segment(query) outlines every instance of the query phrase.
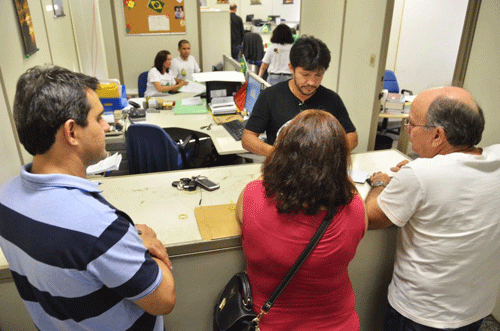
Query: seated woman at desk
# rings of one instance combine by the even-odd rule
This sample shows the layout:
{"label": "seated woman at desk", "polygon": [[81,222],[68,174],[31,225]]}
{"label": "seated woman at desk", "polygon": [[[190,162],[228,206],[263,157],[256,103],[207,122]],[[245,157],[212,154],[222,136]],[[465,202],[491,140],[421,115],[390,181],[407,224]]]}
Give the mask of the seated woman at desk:
{"label": "seated woman at desk", "polygon": [[242,224],[242,243],[253,296],[253,309],[258,312],[312,238],[328,212],[335,215],[322,238],[260,323],[260,330],[333,330],[352,331],[360,329],[359,319],[354,307],[355,301],[353,289],[348,274],[348,265],[355,255],[356,249],[366,230],[367,224],[363,202],[348,174],[350,158],[344,130],[337,120],[330,114],[319,110],[307,110],[296,116],[279,134],[272,154],[267,157],[263,165],[261,178],[248,184],[238,199],[236,212],[237,218]]}
{"label": "seated woman at desk", "polygon": [[187,82],[175,79],[169,74],[168,69],[171,67],[172,57],[169,51],[163,50],[158,52],[156,56],[154,61],[154,65],[148,73],[147,87],[145,93],[145,97],[159,96],[163,96],[170,92],[175,92],[182,86],[187,85]]}
{"label": "seated woman at desk", "polygon": [[291,47],[293,46],[294,40],[291,28],[287,25],[282,23],[274,29],[270,40],[272,44],[268,47],[261,64],[259,75],[261,78],[268,68],[268,76],[267,80],[272,86],[283,81],[289,80],[292,76],[288,65],[290,61],[289,56]]}

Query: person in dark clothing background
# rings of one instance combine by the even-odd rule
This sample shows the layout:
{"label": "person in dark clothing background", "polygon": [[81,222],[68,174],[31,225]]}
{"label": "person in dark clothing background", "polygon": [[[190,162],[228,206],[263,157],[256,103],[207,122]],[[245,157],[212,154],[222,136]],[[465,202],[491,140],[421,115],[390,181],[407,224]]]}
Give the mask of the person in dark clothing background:
{"label": "person in dark clothing background", "polygon": [[240,46],[243,40],[244,34],[243,22],[241,18],[236,14],[237,6],[234,2],[230,6],[231,33],[231,54],[234,59],[238,61],[239,46]]}

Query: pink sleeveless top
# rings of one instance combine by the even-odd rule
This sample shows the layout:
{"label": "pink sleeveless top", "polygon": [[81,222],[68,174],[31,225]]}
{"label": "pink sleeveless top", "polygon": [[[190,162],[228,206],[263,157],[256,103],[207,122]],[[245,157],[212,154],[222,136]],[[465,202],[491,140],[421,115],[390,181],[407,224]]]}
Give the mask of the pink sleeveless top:
{"label": "pink sleeveless top", "polygon": [[[360,329],[358,316],[354,308],[355,299],[347,268],[354,256],[358,245],[365,232],[365,215],[363,202],[357,194],[350,204],[340,208],[322,238],[268,313],[263,318],[260,326],[262,331],[271,330],[337,330],[348,331]],[[289,214],[279,214],[273,202],[266,198],[262,181],[258,180],[250,183],[246,186],[244,194],[242,238],[243,248],[247,261],[247,271],[251,285],[253,296],[254,309],[257,313],[269,297],[315,233],[326,214],[324,210],[316,215],[307,215],[303,213]]]}

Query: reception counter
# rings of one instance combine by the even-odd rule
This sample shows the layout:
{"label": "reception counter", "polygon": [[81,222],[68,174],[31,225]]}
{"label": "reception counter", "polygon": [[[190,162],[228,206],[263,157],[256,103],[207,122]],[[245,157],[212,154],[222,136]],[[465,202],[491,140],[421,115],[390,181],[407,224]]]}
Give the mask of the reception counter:
{"label": "reception counter", "polygon": [[[212,322],[212,309],[218,293],[233,274],[246,268],[241,246],[240,236],[211,240],[202,240],[194,214],[195,207],[235,203],[246,183],[260,177],[260,164],[245,164],[232,166],[177,171],[151,174],[104,178],[100,179],[103,195],[110,203],[128,213],[137,224],[143,223],[148,225],[156,231],[158,237],[165,245],[172,260],[174,278],[176,283],[177,303],[172,313],[165,317],[166,330],[211,330]],[[349,271],[356,296],[356,307],[361,323],[361,330],[371,331],[380,329],[385,309],[387,287],[390,281],[395,247],[396,228],[367,232],[359,246],[355,257],[349,267]],[[0,330],[36,330],[16,290],[4,256],[0,253],[0,304],[2,308],[0,315]],[[352,155],[352,168],[359,171],[382,171],[390,173],[389,168],[407,157],[396,150],[386,150]],[[193,192],[178,190],[170,184],[175,180],[199,175],[207,176],[211,180],[220,184],[220,189],[210,192],[199,189]],[[369,191],[369,185],[365,183],[355,185],[364,199]]]}

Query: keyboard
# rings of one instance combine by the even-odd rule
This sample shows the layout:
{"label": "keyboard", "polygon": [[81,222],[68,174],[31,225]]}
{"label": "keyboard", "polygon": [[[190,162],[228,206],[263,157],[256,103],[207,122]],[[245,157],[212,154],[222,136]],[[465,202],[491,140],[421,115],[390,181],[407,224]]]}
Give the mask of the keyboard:
{"label": "keyboard", "polygon": [[242,122],[238,120],[235,120],[228,122],[221,124],[236,141],[240,141],[242,138],[243,132],[245,128],[247,121]]}

